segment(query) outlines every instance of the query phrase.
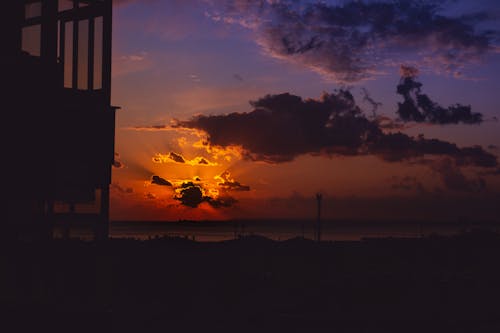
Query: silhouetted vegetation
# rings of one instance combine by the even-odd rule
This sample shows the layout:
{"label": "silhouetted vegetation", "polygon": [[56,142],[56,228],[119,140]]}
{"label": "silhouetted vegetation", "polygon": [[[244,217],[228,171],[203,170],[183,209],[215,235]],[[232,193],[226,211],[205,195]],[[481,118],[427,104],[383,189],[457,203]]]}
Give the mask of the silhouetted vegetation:
{"label": "silhouetted vegetation", "polygon": [[[248,236],[222,242],[202,243],[179,237],[161,237],[146,241],[127,239],[112,239],[106,242],[87,242],[76,240],[58,240],[50,242],[3,243],[0,257],[2,276],[0,284],[1,306],[19,328],[45,327],[87,331],[98,324],[109,332],[141,332],[145,330],[167,331],[230,330],[241,332],[272,331],[314,332],[318,331],[421,332],[491,332],[499,328],[500,271],[497,262],[500,252],[500,235],[494,232],[472,230],[453,237],[434,235],[423,238],[376,238],[359,241],[316,242],[299,237],[279,242],[259,236]],[[39,318],[33,321],[26,318]]]}

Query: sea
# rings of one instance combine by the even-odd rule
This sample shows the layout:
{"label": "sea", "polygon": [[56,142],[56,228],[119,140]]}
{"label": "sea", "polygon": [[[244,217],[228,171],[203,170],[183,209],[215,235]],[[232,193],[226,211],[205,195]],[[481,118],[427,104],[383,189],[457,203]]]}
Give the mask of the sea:
{"label": "sea", "polygon": [[[239,220],[235,221],[110,221],[110,237],[143,240],[168,237],[180,237],[202,242],[217,242],[235,239],[244,236],[261,236],[277,241],[281,241],[299,237],[309,239],[316,239],[317,221],[311,220]],[[426,237],[432,235],[451,236],[475,229],[485,230],[493,232],[500,232],[500,222],[492,221],[477,222],[465,221],[448,221],[444,222],[434,221],[346,221],[326,220],[320,222],[320,239],[326,241],[354,241],[369,238],[413,238]]]}

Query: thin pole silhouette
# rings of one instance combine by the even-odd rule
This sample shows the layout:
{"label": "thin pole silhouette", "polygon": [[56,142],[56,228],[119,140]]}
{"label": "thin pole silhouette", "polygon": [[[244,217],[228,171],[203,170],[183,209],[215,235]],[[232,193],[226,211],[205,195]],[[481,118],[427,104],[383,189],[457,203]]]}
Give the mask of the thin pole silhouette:
{"label": "thin pole silhouette", "polygon": [[316,241],[319,242],[321,241],[321,207],[322,195],[321,193],[317,193],[316,195],[317,205],[317,212],[316,231]]}

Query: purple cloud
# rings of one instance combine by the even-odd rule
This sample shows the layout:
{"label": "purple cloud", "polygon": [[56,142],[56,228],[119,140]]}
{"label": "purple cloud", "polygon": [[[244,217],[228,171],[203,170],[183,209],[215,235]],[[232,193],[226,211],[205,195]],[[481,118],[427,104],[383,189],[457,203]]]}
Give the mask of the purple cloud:
{"label": "purple cloud", "polygon": [[[492,11],[485,10],[467,15],[444,15],[446,2],[442,1],[412,1],[408,0],[390,1],[347,1],[340,4],[333,4],[323,1],[310,1],[214,0],[212,9],[208,14],[213,20],[230,24],[238,24],[255,32],[257,42],[267,55],[302,65],[338,82],[355,82],[372,77],[385,67],[399,65],[401,57],[419,55],[419,61],[432,66],[438,66],[439,70],[454,74],[460,72],[464,64],[480,59],[484,54],[495,49],[495,41],[498,37],[498,31],[479,29],[480,24],[495,21],[495,16]],[[495,4],[485,4],[490,7]]]}

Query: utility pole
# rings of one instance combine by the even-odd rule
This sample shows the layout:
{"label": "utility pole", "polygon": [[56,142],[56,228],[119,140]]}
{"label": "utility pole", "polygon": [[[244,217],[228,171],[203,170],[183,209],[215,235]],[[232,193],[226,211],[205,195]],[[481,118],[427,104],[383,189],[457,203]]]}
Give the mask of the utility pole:
{"label": "utility pole", "polygon": [[319,242],[321,241],[321,207],[322,195],[321,193],[317,193],[316,195],[317,205],[317,212],[316,231],[316,241]]}

